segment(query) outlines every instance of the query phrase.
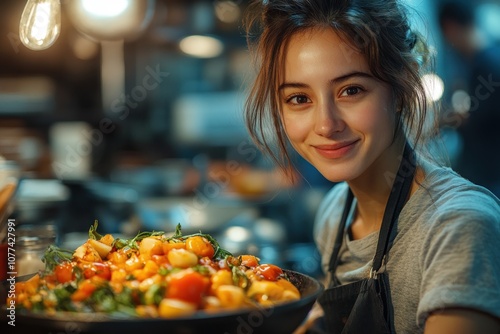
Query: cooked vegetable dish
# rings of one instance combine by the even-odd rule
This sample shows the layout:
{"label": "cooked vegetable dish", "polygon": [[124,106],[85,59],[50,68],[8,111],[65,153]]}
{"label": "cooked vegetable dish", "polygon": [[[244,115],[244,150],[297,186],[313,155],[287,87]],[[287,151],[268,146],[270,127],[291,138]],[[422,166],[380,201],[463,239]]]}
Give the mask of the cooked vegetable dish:
{"label": "cooked vegetable dish", "polygon": [[[26,281],[16,283],[15,304],[17,309],[24,309],[34,312],[54,313],[60,311],[85,312],[101,312],[115,315],[170,318],[190,315],[198,311],[215,312],[246,308],[271,306],[287,301],[300,299],[300,293],[279,267],[271,264],[261,264],[259,258],[251,255],[234,256],[220,247],[217,241],[208,234],[199,233],[182,236],[180,224],[173,235],[168,236],[163,232],[141,232],[131,239],[114,238],[111,234],[102,235],[97,233],[97,221],[90,227],[88,240],[73,252],[50,245],[44,256],[45,269]],[[7,299],[7,306],[12,302]]]}

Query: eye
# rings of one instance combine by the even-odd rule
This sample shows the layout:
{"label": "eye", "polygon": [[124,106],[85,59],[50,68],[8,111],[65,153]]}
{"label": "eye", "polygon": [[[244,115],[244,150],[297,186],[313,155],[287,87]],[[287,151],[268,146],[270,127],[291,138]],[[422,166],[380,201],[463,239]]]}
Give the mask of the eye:
{"label": "eye", "polygon": [[348,87],[342,91],[341,96],[351,96],[356,95],[362,92],[364,90],[360,87],[356,86],[350,86]]}
{"label": "eye", "polygon": [[307,96],[302,94],[297,94],[299,95],[294,95],[286,99],[286,103],[288,103],[294,105],[298,105],[308,103],[312,102],[311,101]]}

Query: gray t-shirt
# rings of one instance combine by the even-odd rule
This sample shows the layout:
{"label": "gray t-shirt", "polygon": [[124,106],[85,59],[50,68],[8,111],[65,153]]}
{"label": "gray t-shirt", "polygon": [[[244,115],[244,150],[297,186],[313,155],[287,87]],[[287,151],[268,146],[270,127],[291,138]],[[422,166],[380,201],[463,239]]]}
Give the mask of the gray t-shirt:
{"label": "gray t-shirt", "polygon": [[[416,333],[423,332],[426,319],[431,312],[448,307],[463,307],[479,310],[500,318],[500,200],[484,188],[477,186],[462,178],[448,168],[431,167],[427,165],[425,179],[420,188],[414,193],[401,212],[392,237],[393,243],[387,256],[384,270],[388,273],[394,313],[395,330],[399,333]],[[321,204],[315,223],[315,239],[322,258],[323,268],[326,274],[347,192],[347,183],[339,183],[329,192]],[[342,284],[368,278],[377,244],[378,231],[361,239],[351,240],[346,232],[336,276]]]}

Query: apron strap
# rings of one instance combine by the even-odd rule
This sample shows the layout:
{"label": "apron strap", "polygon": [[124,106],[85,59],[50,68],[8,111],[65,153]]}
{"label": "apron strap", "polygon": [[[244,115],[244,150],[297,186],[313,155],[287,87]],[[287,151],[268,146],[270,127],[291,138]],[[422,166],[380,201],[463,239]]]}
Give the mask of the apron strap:
{"label": "apron strap", "polygon": [[331,257],[330,258],[329,267],[329,271],[333,274],[336,268],[338,261],[338,255],[342,244],[346,223],[354,197],[354,196],[350,188],[348,188],[348,192],[341,219],[341,224],[340,222],[339,227]]}
{"label": "apron strap", "polygon": [[402,160],[387,203],[383,218],[375,256],[373,262],[372,272],[377,273],[381,266],[385,255],[387,252],[391,230],[395,223],[408,198],[410,191],[416,168],[416,164],[414,151],[408,143],[406,143],[403,154]]}
{"label": "apron strap", "polygon": [[[407,142],[404,149],[403,156],[386,207],[383,218],[376,251],[373,263],[372,272],[377,273],[381,266],[389,244],[389,238],[392,228],[407,200],[411,187],[416,167],[415,153]],[[347,220],[352,204],[354,196],[350,188],[349,188],[339,227],[338,232],[330,260],[329,265],[329,271],[332,276],[331,285],[336,281],[335,275],[335,271],[338,264],[338,256],[343,242],[344,232]]]}

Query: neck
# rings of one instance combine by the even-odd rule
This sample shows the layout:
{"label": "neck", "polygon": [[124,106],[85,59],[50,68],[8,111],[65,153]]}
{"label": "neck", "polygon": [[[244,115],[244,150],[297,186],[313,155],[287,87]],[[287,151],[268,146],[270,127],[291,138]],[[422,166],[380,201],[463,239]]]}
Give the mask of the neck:
{"label": "neck", "polygon": [[354,222],[352,226],[353,230],[353,235],[356,237],[355,229],[359,231],[358,236],[363,236],[379,229],[381,225],[386,205],[396,177],[402,157],[405,142],[404,138],[395,140],[387,149],[372,165],[365,173],[356,179],[348,182],[353,193],[357,200],[357,214]]}

